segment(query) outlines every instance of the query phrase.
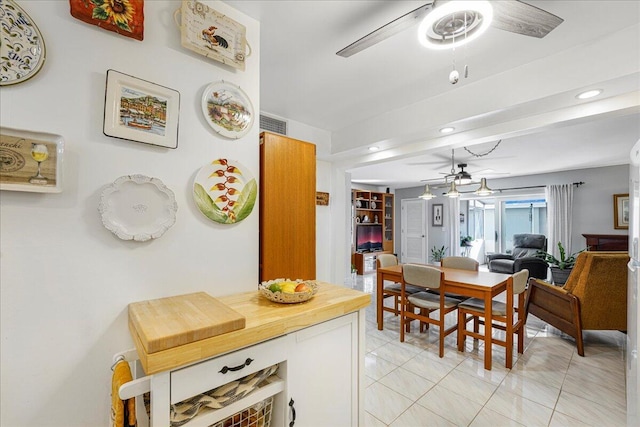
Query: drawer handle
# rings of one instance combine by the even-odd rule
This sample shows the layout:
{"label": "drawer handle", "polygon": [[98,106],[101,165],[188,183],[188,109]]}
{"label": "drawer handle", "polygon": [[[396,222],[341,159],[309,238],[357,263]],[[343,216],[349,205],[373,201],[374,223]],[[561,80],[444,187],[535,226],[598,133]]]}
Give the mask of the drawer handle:
{"label": "drawer handle", "polygon": [[219,372],[223,374],[225,374],[230,371],[237,371],[242,369],[245,367],[250,365],[254,360],[250,358],[247,358],[243,364],[238,366],[232,367],[224,366]]}
{"label": "drawer handle", "polygon": [[292,420],[289,424],[289,427],[293,427],[295,423],[296,417],[296,413],[294,405],[294,401],[291,397],[289,404],[290,407],[292,411]]}

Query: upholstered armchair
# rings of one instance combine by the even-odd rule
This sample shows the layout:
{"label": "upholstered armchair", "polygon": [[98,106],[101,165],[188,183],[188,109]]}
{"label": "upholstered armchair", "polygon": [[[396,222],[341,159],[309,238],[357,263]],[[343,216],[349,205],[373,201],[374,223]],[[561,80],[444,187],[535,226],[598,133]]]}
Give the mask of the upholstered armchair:
{"label": "upholstered armchair", "polygon": [[544,235],[536,234],[515,234],[513,240],[514,246],[510,254],[491,254],[487,256],[489,271],[508,274],[513,274],[524,269],[529,270],[529,277],[546,279],[548,272],[548,265],[542,258],[538,256],[538,251],[546,251],[547,245],[547,240]]}
{"label": "upholstered armchair", "polygon": [[525,315],[532,314],[576,339],[577,353],[584,357],[582,330],[614,330],[627,331],[627,264],[630,258],[626,252],[582,252],[578,256],[566,283],[562,288],[537,279],[530,279],[527,299],[525,303]]}

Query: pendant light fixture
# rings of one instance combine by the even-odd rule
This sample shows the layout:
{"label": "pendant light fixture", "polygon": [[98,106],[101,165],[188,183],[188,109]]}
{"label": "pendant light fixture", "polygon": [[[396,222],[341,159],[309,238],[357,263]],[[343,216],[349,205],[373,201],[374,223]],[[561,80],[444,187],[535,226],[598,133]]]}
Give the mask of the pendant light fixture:
{"label": "pendant light fixture", "polygon": [[446,193],[445,192],[445,196],[452,198],[456,198],[460,196],[460,194],[457,189],[455,183],[455,181],[452,181],[451,184],[449,191]]}
{"label": "pendant light fixture", "polygon": [[425,190],[423,194],[419,196],[421,199],[428,200],[435,198],[437,196],[432,193],[431,192],[428,184],[426,185],[425,186]]}
{"label": "pendant light fixture", "polygon": [[481,178],[481,182],[480,187],[473,193],[480,196],[486,196],[492,194],[493,194],[494,191],[489,188],[486,183],[486,178]]}

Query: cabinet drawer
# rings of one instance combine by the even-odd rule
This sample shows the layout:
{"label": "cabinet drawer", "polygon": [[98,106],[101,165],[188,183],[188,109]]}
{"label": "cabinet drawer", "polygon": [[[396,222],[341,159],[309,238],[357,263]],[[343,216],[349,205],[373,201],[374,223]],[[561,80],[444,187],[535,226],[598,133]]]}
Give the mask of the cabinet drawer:
{"label": "cabinet drawer", "polygon": [[[172,404],[176,403],[219,386],[238,379],[277,363],[286,360],[288,336],[277,338],[187,367],[171,372],[171,396],[170,400]],[[247,359],[251,360],[247,366]]]}

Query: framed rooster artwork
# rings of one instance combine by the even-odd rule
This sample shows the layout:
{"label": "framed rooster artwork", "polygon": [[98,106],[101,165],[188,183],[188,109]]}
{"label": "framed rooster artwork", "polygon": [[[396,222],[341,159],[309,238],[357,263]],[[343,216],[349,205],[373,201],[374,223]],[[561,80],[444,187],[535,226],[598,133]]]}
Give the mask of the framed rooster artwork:
{"label": "framed rooster artwork", "polygon": [[143,40],[144,32],[144,0],[69,0],[70,4],[70,11],[72,16],[86,23],[95,25],[106,30],[112,31],[124,36],[139,40]]}
{"label": "framed rooster artwork", "polygon": [[175,14],[176,22],[178,22],[178,15],[181,15],[180,25],[181,29],[181,43],[183,47],[217,61],[243,71],[245,70],[245,59],[251,54],[246,52],[248,45],[246,41],[246,28],[241,24],[198,1],[183,0],[181,9],[176,10]]}

